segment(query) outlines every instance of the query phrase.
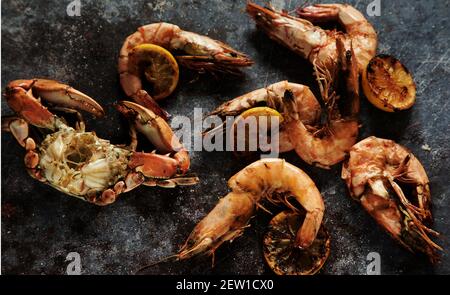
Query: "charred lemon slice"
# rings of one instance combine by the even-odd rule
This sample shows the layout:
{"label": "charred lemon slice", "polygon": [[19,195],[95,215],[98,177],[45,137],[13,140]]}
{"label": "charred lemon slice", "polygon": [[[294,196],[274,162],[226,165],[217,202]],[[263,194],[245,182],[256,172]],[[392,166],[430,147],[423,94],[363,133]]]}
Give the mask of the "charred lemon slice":
{"label": "charred lemon slice", "polygon": [[[280,124],[283,120],[283,119],[282,115],[276,110],[268,107],[255,107],[250,109],[249,109],[240,114],[241,115],[237,118],[242,118],[244,119],[252,116],[259,117],[278,117]],[[267,126],[270,126],[270,121],[269,119],[269,125]]]}
{"label": "charred lemon slice", "polygon": [[[261,120],[264,116],[265,120],[266,131],[266,135],[270,136],[272,117],[278,118],[279,125],[283,122],[283,117],[277,110],[267,107],[254,107],[243,112],[237,117],[233,124],[233,128],[231,129],[234,133],[235,139],[235,152],[241,156],[248,156],[248,152],[254,151],[260,147],[259,142],[259,132]],[[250,120],[251,116],[255,118],[255,120]],[[243,150],[242,147],[246,147]]]}
{"label": "charred lemon slice", "polygon": [[391,112],[408,109],[414,104],[416,96],[416,86],[412,76],[404,65],[401,64],[399,60],[391,56],[385,55],[378,55],[371,60],[363,73],[362,81],[362,85],[364,93],[370,102],[376,107],[384,111]]}
{"label": "charred lemon slice", "polygon": [[176,88],[179,78],[179,68],[175,59],[169,51],[159,46],[151,44],[144,44],[134,47],[129,54],[129,71],[139,74],[144,74],[147,80],[152,86],[151,96],[155,99],[162,99],[170,95]]}
{"label": "charred lemon slice", "polygon": [[298,212],[283,211],[274,217],[269,224],[269,228],[264,237],[263,250],[265,259],[270,268],[278,275],[312,275],[318,272],[324,264],[330,253],[330,238],[328,233],[323,225],[319,229],[317,236],[311,246],[306,249],[300,249],[294,245],[297,232],[304,220],[306,214]]}

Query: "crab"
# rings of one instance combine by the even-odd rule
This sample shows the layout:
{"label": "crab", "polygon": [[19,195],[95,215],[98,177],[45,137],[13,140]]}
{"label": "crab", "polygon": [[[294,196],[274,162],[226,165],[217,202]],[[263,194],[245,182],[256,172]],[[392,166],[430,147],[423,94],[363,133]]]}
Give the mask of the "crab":
{"label": "crab", "polygon": [[[198,182],[198,177],[187,174],[190,164],[189,154],[175,135],[166,121],[145,107],[128,101],[120,102],[114,105],[130,122],[131,143],[127,146],[110,144],[110,141],[100,138],[94,132],[85,130],[85,124],[79,110],[88,112],[98,117],[104,116],[104,110],[96,101],[87,95],[69,86],[54,80],[41,79],[14,80],[6,86],[5,96],[7,103],[16,115],[2,118],[2,130],[12,133],[16,140],[26,151],[24,162],[28,173],[34,178],[64,193],[98,205],[107,205],[113,203],[121,193],[127,192],[142,184],[149,186],[174,187],[178,185],[192,185]],[[155,147],[156,151],[149,153],[136,151],[138,132],[143,134]],[[76,122],[74,127],[69,126],[64,116],[57,116],[44,106],[43,102],[51,104],[53,110],[76,115]],[[30,128],[35,128],[43,134],[43,139],[39,142],[30,136]]]}

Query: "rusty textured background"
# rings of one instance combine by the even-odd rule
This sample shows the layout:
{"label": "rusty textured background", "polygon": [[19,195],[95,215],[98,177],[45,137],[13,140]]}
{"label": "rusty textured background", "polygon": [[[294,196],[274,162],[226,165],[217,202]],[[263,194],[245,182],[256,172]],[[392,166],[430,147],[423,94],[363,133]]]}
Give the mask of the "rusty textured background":
{"label": "rusty textured background", "polygon": [[[68,1],[44,1],[2,0],[2,90],[8,81],[19,78],[48,77],[66,82],[97,99],[106,108],[107,116],[99,120],[88,118],[87,127],[115,143],[127,142],[126,123],[111,106],[115,100],[125,98],[119,87],[116,65],[119,49],[124,39],[141,25],[162,20],[176,24],[183,28],[219,39],[250,55],[257,63],[245,72],[244,78],[219,80],[182,69],[178,90],[162,104],[171,114],[193,116],[193,107],[202,107],[206,112],[230,98],[284,79],[313,86],[312,69],[308,63],[270,40],[255,29],[254,24],[244,12],[245,1],[169,1],[82,1],[81,17],[70,17],[65,13]],[[121,197],[115,204],[101,208],[66,196],[30,178],[24,168],[22,150],[9,134],[2,134],[2,272],[12,274],[65,274],[67,253],[75,251],[81,254],[82,274],[131,274],[144,264],[157,261],[177,251],[193,227],[216,203],[219,197],[227,193],[226,180],[248,163],[236,160],[231,153],[192,152],[192,169],[201,179],[201,183],[193,187],[168,190],[142,187]],[[340,165],[329,171],[308,167],[292,153],[281,155],[303,169],[314,179],[326,202],[325,222],[332,235],[332,253],[321,273],[328,274],[364,274],[366,270],[366,255],[373,251],[380,252],[382,274],[450,274],[449,241],[449,116],[448,112],[449,90],[449,1],[382,1],[382,16],[369,18],[379,33],[379,52],[394,55],[404,62],[414,75],[418,89],[416,105],[411,110],[398,114],[389,114],[378,111],[363,100],[361,116],[362,126],[360,138],[372,135],[393,139],[406,146],[421,160],[428,173],[431,183],[435,229],[443,234],[440,244],[446,249],[440,264],[432,266],[423,257],[411,255],[391,240],[359,206],[350,199],[340,178]],[[264,263],[261,250],[262,238],[270,216],[260,212],[244,235],[231,244],[224,245],[216,254],[216,265],[212,270],[209,258],[180,263],[163,263],[150,268],[149,273],[171,274],[192,273],[241,274],[260,274],[271,273]],[[272,1],[275,6],[289,10],[296,8],[302,1]],[[364,12],[369,0],[349,1]],[[2,115],[11,113],[2,100]],[[431,151],[423,150],[422,145],[429,145]]]}

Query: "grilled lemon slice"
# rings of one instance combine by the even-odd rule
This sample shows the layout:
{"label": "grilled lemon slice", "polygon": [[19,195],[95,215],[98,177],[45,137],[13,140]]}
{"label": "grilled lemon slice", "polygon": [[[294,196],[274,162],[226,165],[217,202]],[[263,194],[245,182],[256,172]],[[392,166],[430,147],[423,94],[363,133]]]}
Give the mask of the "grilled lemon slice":
{"label": "grilled lemon slice", "polygon": [[371,60],[363,73],[362,82],[363,91],[368,100],[376,107],[387,112],[393,112],[410,108],[415,103],[416,93],[416,86],[412,76],[404,65],[394,57],[386,55],[378,55]]}
{"label": "grilled lemon slice", "polygon": [[[257,117],[278,117],[280,124],[283,120],[283,119],[282,115],[276,110],[268,107],[255,107],[247,110],[241,113],[237,119],[238,120],[241,118],[245,119],[252,116]],[[270,128],[270,120],[268,120],[268,128]]]}
{"label": "grilled lemon slice", "polygon": [[[253,151],[255,151],[251,149],[255,146],[257,150],[260,146],[259,137],[260,119],[265,116],[266,120],[266,131],[268,136],[270,136],[272,117],[278,118],[278,122],[280,126],[283,121],[283,117],[277,110],[267,107],[255,107],[247,110],[241,113],[236,119],[233,124],[232,131],[235,137],[235,153],[240,156],[248,156],[248,153]],[[248,119],[253,116],[256,119],[253,121]],[[254,122],[255,126],[250,127],[249,125]],[[242,150],[242,146],[245,146],[244,150]],[[237,130],[241,128],[244,130]]]}
{"label": "grilled lemon slice", "polygon": [[153,98],[157,100],[162,99],[170,95],[175,89],[178,83],[179,77],[179,68],[175,59],[171,53],[162,47],[151,44],[142,44],[133,48],[129,54],[129,67],[131,67],[131,71],[140,74],[144,74],[147,80],[151,84],[153,89],[150,92]]}
{"label": "grilled lemon slice", "polygon": [[301,212],[295,212],[283,211],[274,217],[269,224],[269,228],[264,237],[263,246],[263,251],[265,259],[270,268],[278,275],[312,275],[318,272],[322,268],[330,253],[330,237],[326,229],[322,224],[314,241],[307,249],[300,249],[295,246],[296,235],[305,218],[305,214]]}

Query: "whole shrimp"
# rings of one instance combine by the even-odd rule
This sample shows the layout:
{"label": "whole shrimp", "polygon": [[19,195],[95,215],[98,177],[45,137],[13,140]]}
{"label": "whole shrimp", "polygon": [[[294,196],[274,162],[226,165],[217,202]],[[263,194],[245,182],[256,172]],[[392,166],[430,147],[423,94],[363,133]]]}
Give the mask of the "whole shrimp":
{"label": "whole shrimp", "polygon": [[118,63],[118,69],[120,76],[120,83],[126,95],[132,98],[137,102],[145,106],[161,116],[166,116],[154,100],[143,88],[141,77],[140,73],[136,69],[136,65],[132,64],[133,59],[129,59],[129,55],[132,49],[141,44],[154,44],[163,47],[171,52],[176,54],[175,58],[182,65],[188,68],[201,72],[217,72],[233,74],[240,74],[239,68],[249,66],[254,63],[249,57],[242,53],[221,42],[199,34],[182,30],[177,26],[173,24],[161,22],[140,26],[136,32],[127,37],[120,51],[120,55]]}
{"label": "whole shrimp", "polygon": [[192,231],[184,245],[176,256],[180,260],[187,259],[199,254],[214,255],[215,250],[223,243],[234,239],[241,235],[258,207],[261,207],[260,203],[265,199],[275,203],[283,203],[294,210],[298,210],[288,201],[288,197],[293,196],[298,203],[306,210],[306,217],[296,236],[296,246],[304,249],[310,246],[314,240],[321,225],[324,212],[324,203],[319,191],[309,176],[300,169],[288,163],[282,159],[266,158],[253,163],[248,166],[233,176],[228,181],[228,185],[232,191],[222,198],[214,208]]}
{"label": "whole shrimp", "polygon": [[[327,168],[342,161],[348,153],[349,149],[355,144],[357,138],[359,126],[358,122],[359,104],[358,72],[352,48],[346,49],[343,41],[338,38],[337,45],[339,54],[337,62],[338,66],[334,68],[338,74],[333,74],[323,66],[316,65],[316,73],[321,91],[323,102],[323,107],[308,87],[303,85],[282,81],[254,91],[236,98],[223,104],[210,114],[217,115],[223,119],[227,116],[239,115],[246,110],[262,105],[275,109],[282,114],[284,119],[280,126],[279,139],[279,152],[287,152],[293,150],[306,162],[323,168]],[[206,136],[224,128],[224,124],[206,132]],[[332,79],[336,75],[340,78]]]}
{"label": "whole shrimp", "polygon": [[[360,72],[365,69],[371,58],[375,57],[377,44],[377,33],[361,12],[349,5],[345,4],[318,4],[296,10],[300,18],[289,15],[285,12],[277,11],[271,7],[266,8],[251,2],[248,2],[246,11],[255,21],[258,27],[264,31],[270,38],[283,45],[295,52],[312,63],[318,61],[331,71],[338,58],[337,43],[338,36],[343,36],[347,47],[352,43]],[[336,22],[337,20],[345,30],[344,34],[340,33],[335,30],[326,30],[314,25],[313,23]]]}
{"label": "whole shrimp", "polygon": [[426,254],[433,263],[438,260],[437,250],[443,249],[431,240],[429,235],[439,236],[438,233],[423,224],[431,222],[432,217],[430,205],[431,199],[428,177],[423,167],[417,158],[404,147],[391,140],[382,139],[372,136],[361,141],[352,147],[348,161],[343,164],[342,177],[346,183],[352,198],[360,202],[364,209],[396,240],[407,249],[413,252],[418,251]]}
{"label": "whole shrimp", "polygon": [[[207,130],[205,135],[214,135],[216,131],[225,130],[225,116],[234,116],[239,115],[247,110],[258,106],[263,105],[276,110],[282,114],[283,118],[287,118],[291,120],[300,120],[304,124],[314,124],[320,117],[320,110],[321,106],[309,87],[301,84],[293,83],[286,81],[281,81],[262,88],[258,89],[233,99],[223,104],[214,110],[210,115],[218,115],[224,122],[222,125],[217,127],[212,130]],[[290,140],[290,131],[283,122],[280,127],[279,136],[279,152],[287,152],[293,150],[294,146]]]}

